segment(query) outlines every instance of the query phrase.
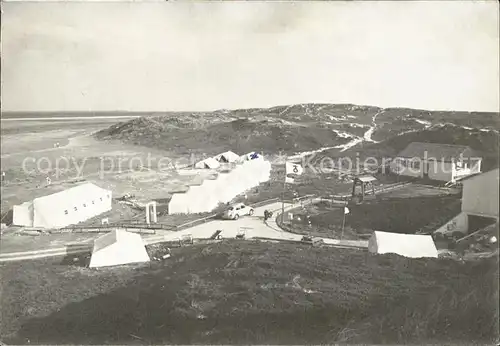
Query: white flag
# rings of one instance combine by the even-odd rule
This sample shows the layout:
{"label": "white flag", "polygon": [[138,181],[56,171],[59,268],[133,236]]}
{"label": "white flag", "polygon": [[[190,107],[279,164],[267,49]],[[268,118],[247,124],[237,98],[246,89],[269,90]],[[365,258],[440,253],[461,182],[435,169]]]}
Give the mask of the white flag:
{"label": "white flag", "polygon": [[350,212],[347,206],[346,208],[345,206],[344,210],[344,214],[348,214]]}
{"label": "white flag", "polygon": [[287,162],[285,163],[286,175],[290,174],[301,175],[303,172],[303,167],[300,165],[295,163]]}
{"label": "white flag", "polygon": [[285,183],[289,183],[292,184],[294,183],[294,179],[289,177],[285,177]]}

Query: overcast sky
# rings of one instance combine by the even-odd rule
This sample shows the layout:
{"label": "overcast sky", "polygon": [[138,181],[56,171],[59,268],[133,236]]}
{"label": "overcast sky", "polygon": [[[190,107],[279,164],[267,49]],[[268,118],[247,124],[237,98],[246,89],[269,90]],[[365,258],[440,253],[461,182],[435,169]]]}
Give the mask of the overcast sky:
{"label": "overcast sky", "polygon": [[70,3],[2,3],[2,109],[42,111],[71,110],[122,110],[141,111],[230,109],[314,102],[331,103],[353,103],[386,107],[401,106],[424,109],[494,111],[499,109],[499,67],[498,6],[495,1],[484,3],[460,2],[368,2],[265,3],[249,2],[186,3],[180,2],[145,3]]}

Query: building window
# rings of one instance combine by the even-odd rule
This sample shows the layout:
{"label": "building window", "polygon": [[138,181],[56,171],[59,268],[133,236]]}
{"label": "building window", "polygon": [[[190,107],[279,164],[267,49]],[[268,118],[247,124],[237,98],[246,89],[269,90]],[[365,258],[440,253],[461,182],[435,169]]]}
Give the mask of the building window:
{"label": "building window", "polygon": [[411,168],[414,169],[420,169],[420,161],[412,161],[411,164]]}
{"label": "building window", "polygon": [[64,214],[67,215],[68,215],[68,210],[64,210]]}

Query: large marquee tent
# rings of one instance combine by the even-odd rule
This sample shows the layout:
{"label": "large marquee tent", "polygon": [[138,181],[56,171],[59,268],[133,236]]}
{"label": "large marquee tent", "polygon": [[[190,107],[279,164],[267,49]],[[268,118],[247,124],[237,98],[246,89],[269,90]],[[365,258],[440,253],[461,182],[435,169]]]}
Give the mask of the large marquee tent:
{"label": "large marquee tent", "polygon": [[13,207],[13,224],[18,226],[48,228],[60,228],[75,224],[84,221],[108,211],[112,209],[112,192],[91,183],[85,183],[80,185],[48,195],[36,198],[33,200]]}
{"label": "large marquee tent", "polygon": [[219,203],[225,203],[229,202],[238,195],[270,179],[271,165],[269,161],[263,159],[262,156],[257,156],[252,153],[243,156],[244,160],[241,160],[233,166],[231,170],[220,171],[215,179],[207,179],[203,181],[201,185],[190,186],[187,192],[174,194],[169,204],[168,211],[169,214],[183,213],[196,213],[209,212],[216,208]]}

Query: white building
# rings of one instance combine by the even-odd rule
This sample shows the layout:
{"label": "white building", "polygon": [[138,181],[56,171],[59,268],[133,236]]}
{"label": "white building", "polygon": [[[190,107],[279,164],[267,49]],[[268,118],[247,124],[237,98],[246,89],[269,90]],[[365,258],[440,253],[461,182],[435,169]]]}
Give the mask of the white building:
{"label": "white building", "polygon": [[84,221],[108,211],[112,209],[112,192],[90,183],[86,183],[65,190],[48,195],[36,198],[32,201],[17,205],[13,207],[13,225],[29,227],[52,228],[60,228],[75,224]]}
{"label": "white building", "polygon": [[459,232],[465,235],[499,221],[499,168],[487,172],[466,177],[459,180],[463,184],[461,213],[436,230],[436,233],[448,233]]}
{"label": "white building", "polygon": [[462,177],[481,172],[481,163],[482,159],[476,155],[470,147],[444,144],[413,142],[397,155],[397,156],[391,163],[390,167],[392,172],[401,175],[420,178],[428,178],[434,180],[449,182],[453,182]]}
{"label": "white building", "polygon": [[487,172],[467,177],[461,180],[463,186],[462,199],[462,211],[470,215],[493,218],[498,220],[499,216],[499,168]]}
{"label": "white building", "polygon": [[424,235],[402,234],[386,232],[375,231],[369,240],[368,247],[369,252],[379,254],[387,254],[392,253],[411,258],[420,258],[425,257],[438,258],[438,253],[433,238],[429,235]]}
{"label": "white building", "polygon": [[124,230],[116,229],[94,240],[94,244],[89,267],[98,267],[120,265],[132,263],[149,262],[150,260],[141,237],[139,234],[131,233]]}

